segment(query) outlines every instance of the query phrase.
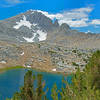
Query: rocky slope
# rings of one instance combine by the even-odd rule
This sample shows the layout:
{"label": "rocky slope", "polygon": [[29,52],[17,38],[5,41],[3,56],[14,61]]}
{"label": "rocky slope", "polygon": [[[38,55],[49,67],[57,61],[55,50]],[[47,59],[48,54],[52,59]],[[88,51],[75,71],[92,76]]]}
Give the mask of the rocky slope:
{"label": "rocky slope", "polygon": [[71,48],[57,45],[49,43],[44,42],[34,43],[20,43],[22,44],[16,43],[12,43],[2,42],[1,40],[0,45],[0,68],[7,67],[18,66],[22,66],[30,68],[32,67],[33,68],[43,70],[53,72],[51,71],[64,72],[70,73],[71,72],[75,72],[75,71],[79,66],[81,70],[83,70],[85,66],[88,62],[89,57],[91,56],[92,52],[96,51],[96,49],[85,49]]}

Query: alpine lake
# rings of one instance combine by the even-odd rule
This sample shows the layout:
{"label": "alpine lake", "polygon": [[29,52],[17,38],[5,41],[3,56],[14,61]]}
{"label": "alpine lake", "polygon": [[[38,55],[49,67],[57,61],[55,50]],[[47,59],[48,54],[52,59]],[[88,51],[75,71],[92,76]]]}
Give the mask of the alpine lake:
{"label": "alpine lake", "polygon": [[31,70],[34,72],[32,73],[36,75],[38,74],[42,74],[43,76],[43,80],[44,80],[46,85],[45,86],[44,91],[46,88],[50,88],[49,89],[47,93],[47,96],[49,100],[53,100],[51,98],[51,89],[56,82],[58,89],[61,89],[62,85],[62,79],[65,77],[68,83],[72,83],[71,82],[72,77],[70,76],[65,76],[62,74],[55,74],[46,72],[42,72],[35,70],[31,69],[19,68],[17,69],[13,69],[5,71],[1,73],[0,74],[0,100],[6,100],[6,98],[11,98],[15,92],[19,91],[21,86],[25,85],[24,84],[24,77],[25,73],[29,70]]}

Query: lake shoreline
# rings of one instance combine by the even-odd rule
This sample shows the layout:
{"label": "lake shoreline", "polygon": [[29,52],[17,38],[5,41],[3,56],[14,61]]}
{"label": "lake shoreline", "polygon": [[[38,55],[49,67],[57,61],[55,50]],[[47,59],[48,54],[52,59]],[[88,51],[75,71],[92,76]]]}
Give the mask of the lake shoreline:
{"label": "lake shoreline", "polygon": [[74,73],[69,73],[65,72],[67,73],[63,72],[55,71],[46,70],[45,68],[45,70],[38,68],[33,67],[35,68],[29,68],[22,66],[11,66],[13,67],[8,67],[0,68],[0,73],[7,72],[5,71],[16,69],[21,69],[19,68],[26,69],[30,69],[35,70],[41,72],[45,72],[53,74],[60,74],[66,76],[73,74]]}

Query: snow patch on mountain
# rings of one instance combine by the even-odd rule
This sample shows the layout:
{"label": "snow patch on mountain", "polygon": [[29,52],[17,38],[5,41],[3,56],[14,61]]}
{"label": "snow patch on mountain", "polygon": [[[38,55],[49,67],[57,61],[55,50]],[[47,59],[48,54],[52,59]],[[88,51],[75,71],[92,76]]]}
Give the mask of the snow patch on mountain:
{"label": "snow patch on mountain", "polygon": [[89,29],[87,32],[84,33],[87,34],[89,33],[93,34],[93,31],[92,33]]}
{"label": "snow patch on mountain", "polygon": [[39,41],[43,41],[46,40],[47,36],[47,33],[42,31],[43,30],[37,30],[37,34],[39,34]]}
{"label": "snow patch on mountain", "polygon": [[13,28],[18,29],[23,26],[25,26],[29,28],[30,30],[32,25],[33,25],[34,26],[38,25],[33,23],[34,24],[32,24],[28,21],[26,20],[26,16],[23,15],[23,20],[21,20],[18,22],[15,23],[18,25],[13,26]]}
{"label": "snow patch on mountain", "polygon": [[25,16],[23,14],[23,20],[20,20],[20,22],[16,22],[17,26],[16,24],[13,28],[18,29],[22,26],[25,26],[29,28],[30,30],[32,25],[29,21],[27,21]]}
{"label": "snow patch on mountain", "polygon": [[6,64],[6,61],[0,61],[0,63],[5,64]]}
{"label": "snow patch on mountain", "polygon": [[56,71],[56,69],[52,69],[52,71]]}
{"label": "snow patch on mountain", "polygon": [[23,52],[19,55],[23,56],[24,54],[24,52]]}
{"label": "snow patch on mountain", "polygon": [[35,34],[34,32],[33,35],[31,38],[25,37],[23,37],[26,41],[31,43],[36,41],[35,40],[35,39],[38,34],[40,36],[37,37],[39,41],[43,41],[46,40],[47,36],[47,33],[42,31],[43,30],[37,30]]}

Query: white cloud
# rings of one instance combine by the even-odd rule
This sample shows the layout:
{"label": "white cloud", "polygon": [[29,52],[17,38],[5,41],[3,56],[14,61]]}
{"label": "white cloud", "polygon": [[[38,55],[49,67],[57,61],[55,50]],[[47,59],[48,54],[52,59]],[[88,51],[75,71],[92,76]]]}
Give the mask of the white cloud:
{"label": "white cloud", "polygon": [[60,24],[65,23],[66,23],[71,27],[84,27],[89,25],[87,24],[85,19],[80,19],[82,20],[71,21],[73,20],[65,20],[67,21],[63,20],[60,20],[59,22]]}
{"label": "white cloud", "polygon": [[87,8],[83,8],[75,9],[71,10],[62,12],[63,13],[50,14],[47,12],[42,11],[38,10],[37,11],[42,13],[48,17],[52,19],[56,18],[57,20],[58,18],[59,24],[66,23],[72,27],[83,27],[88,26],[89,18],[89,13],[94,9],[91,7],[85,7]]}
{"label": "white cloud", "polygon": [[11,4],[15,4],[22,3],[22,0],[4,0],[8,3]]}
{"label": "white cloud", "polygon": [[100,25],[100,19],[95,19],[91,21],[91,24],[96,25]]}
{"label": "white cloud", "polygon": [[71,27],[84,27],[92,25],[97,26],[95,25],[100,25],[100,19],[94,19],[90,20],[89,18],[90,14],[93,10],[93,7],[86,7],[82,8],[74,9],[68,11],[60,12],[62,13],[51,14],[47,12],[39,10],[37,10],[37,11],[42,13],[48,17],[53,20],[54,18],[58,19],[59,24],[61,25],[62,23],[66,23]]}
{"label": "white cloud", "polygon": [[0,4],[1,7],[11,7],[17,4],[26,3],[26,1],[24,0],[4,0],[4,3],[2,4]]}

